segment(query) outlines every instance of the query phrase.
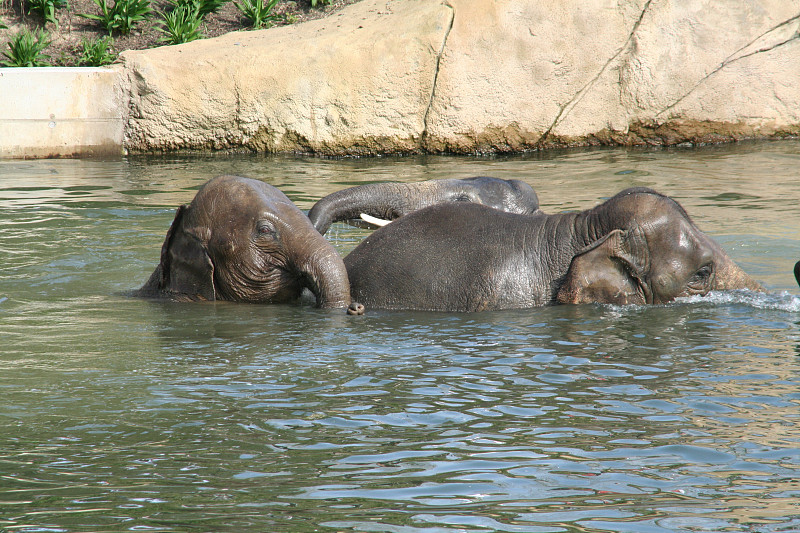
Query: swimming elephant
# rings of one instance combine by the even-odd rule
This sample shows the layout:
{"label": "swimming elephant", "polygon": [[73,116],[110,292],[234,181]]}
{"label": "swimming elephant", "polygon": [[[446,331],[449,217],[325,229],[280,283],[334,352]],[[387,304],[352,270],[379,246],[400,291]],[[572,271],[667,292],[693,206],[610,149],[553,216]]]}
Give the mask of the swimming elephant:
{"label": "swimming elephant", "polygon": [[350,314],[363,314],[363,306],[351,301],[347,274],[341,258],[334,248],[316,231],[306,216],[278,189],[261,181],[235,176],[220,176],[203,185],[190,204],[179,207],[162,247],[160,263],[137,295],[147,297],[166,297],[178,300],[226,300],[263,303],[283,303],[297,300],[305,288],[315,295],[317,305],[322,308],[347,308]]}
{"label": "swimming elephant", "polygon": [[504,211],[522,214],[533,214],[539,210],[538,196],[529,184],[518,180],[506,180],[483,176],[460,179],[446,179],[407,183],[387,182],[361,185],[338,191],[319,200],[308,213],[309,218],[320,233],[324,235],[333,222],[356,219],[363,215],[389,221],[431,205],[449,202],[466,202],[482,204]]}
{"label": "swimming elephant", "polygon": [[368,236],[344,259],[354,298],[371,308],[468,311],[529,307],[561,303],[662,304],[681,296],[703,295],[712,290],[737,289],[762,290],[760,285],[743,272],[713,240],[698,229],[678,202],[647,188],[633,188],[622,192],[594,208],[580,213],[523,215],[504,212],[479,204],[441,204],[413,212]]}

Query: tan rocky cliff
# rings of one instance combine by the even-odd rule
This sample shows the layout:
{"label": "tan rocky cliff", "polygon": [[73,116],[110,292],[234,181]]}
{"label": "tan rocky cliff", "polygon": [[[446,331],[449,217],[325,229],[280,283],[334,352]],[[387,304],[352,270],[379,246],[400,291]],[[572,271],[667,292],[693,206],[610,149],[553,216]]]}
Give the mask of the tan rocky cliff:
{"label": "tan rocky cliff", "polygon": [[124,53],[121,71],[131,96],[125,143],[130,152],[209,149],[241,149],[268,152],[312,152],[331,155],[443,151],[461,153],[523,150],[565,145],[709,142],[800,133],[800,0],[373,0],[363,0],[328,18],[292,26],[233,34],[178,46]]}

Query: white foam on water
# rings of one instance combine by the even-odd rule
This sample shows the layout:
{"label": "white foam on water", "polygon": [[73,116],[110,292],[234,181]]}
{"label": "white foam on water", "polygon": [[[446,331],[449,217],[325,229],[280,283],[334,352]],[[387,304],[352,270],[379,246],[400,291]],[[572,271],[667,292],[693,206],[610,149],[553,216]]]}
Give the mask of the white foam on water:
{"label": "white foam on water", "polygon": [[746,305],[754,308],[761,309],[777,310],[796,313],[800,313],[800,296],[784,291],[776,293],[774,292],[762,292],[747,290],[734,290],[732,291],[713,291],[704,296],[694,296],[678,298],[675,302],[694,303],[725,304],[737,304]]}

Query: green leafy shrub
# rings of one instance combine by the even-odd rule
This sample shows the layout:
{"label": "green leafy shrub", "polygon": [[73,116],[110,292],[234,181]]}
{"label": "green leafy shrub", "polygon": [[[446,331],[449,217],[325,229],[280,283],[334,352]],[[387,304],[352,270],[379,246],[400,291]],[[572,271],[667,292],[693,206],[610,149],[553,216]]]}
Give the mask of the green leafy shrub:
{"label": "green leafy shrub", "polygon": [[211,13],[215,13],[230,0],[172,0],[171,2],[176,9],[183,6],[193,6],[197,11],[200,18],[202,18]]}
{"label": "green leafy shrub", "polygon": [[145,20],[152,11],[150,0],[116,0],[113,6],[109,7],[107,0],[93,0],[95,4],[101,9],[101,15],[91,14],[78,14],[82,17],[94,20],[98,20],[111,35],[115,30],[123,34],[128,34],[133,26],[137,23]]}
{"label": "green leafy shrub", "polygon": [[273,21],[279,20],[280,16],[271,14],[273,8],[278,4],[279,0],[263,0],[241,0],[241,3],[234,0],[235,5],[246,18],[250,21],[253,28],[269,27]]}
{"label": "green leafy shrub", "polygon": [[58,21],[56,17],[56,10],[62,8],[68,7],[67,0],[29,0],[29,6],[28,15],[32,12],[38,13],[42,17],[45,22],[50,22],[58,26]]}
{"label": "green leafy shrub", "polygon": [[114,41],[110,36],[98,38],[82,38],[82,52],[77,64],[98,67],[112,63],[116,58],[116,54],[113,49],[113,45]]}
{"label": "green leafy shrub", "polygon": [[45,48],[50,44],[49,33],[40,28],[37,32],[32,32],[26,29],[20,30],[8,43],[9,51],[2,54],[8,59],[2,62],[2,66],[17,67],[25,67],[50,66],[46,60],[50,57],[42,53]]}
{"label": "green leafy shrub", "polygon": [[178,6],[169,13],[164,13],[164,20],[160,23],[161,27],[158,28],[164,35],[159,39],[169,44],[180,44],[192,41],[202,37],[201,27],[202,19],[197,6],[191,4]]}
{"label": "green leafy shrub", "polygon": [[321,5],[329,5],[331,2],[331,0],[310,0],[311,4],[312,7],[316,7],[318,4]]}

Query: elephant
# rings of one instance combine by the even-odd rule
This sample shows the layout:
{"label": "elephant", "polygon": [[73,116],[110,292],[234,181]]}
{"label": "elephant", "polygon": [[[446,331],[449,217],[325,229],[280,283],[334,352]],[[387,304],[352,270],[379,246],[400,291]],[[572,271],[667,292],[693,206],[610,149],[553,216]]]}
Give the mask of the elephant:
{"label": "elephant", "polygon": [[794,273],[795,278],[799,286],[800,284],[800,261],[799,261],[795,263],[793,271]]}
{"label": "elephant", "polygon": [[[719,245],[697,228],[684,209],[674,200],[649,188],[630,188],[587,211],[559,214],[503,212],[481,204],[443,203],[415,211],[372,233],[344,258],[353,297],[370,308],[457,311],[475,311],[532,307],[559,303],[664,304],[682,296],[703,295],[713,290],[744,289],[763,290],[759,284],[737,266]],[[358,212],[361,206],[351,205],[351,212]]]}
{"label": "elephant", "polygon": [[323,236],[334,222],[357,219],[362,215],[390,221],[431,205],[449,202],[468,202],[482,204],[507,212],[531,215],[539,210],[538,196],[530,185],[521,181],[480,176],[471,178],[431,180],[413,183],[388,182],[367,184],[338,191],[319,200],[308,213],[309,218]]}
{"label": "elephant", "polygon": [[311,290],[319,308],[346,308],[349,314],[363,314],[363,306],[351,300],[347,273],[340,255],[314,228],[307,216],[276,188],[263,182],[243,177],[226,175],[212,179],[201,187],[190,204],[179,207],[162,246],[160,262],[148,280],[135,294],[144,297],[163,297],[179,300],[207,301],[224,300],[258,303],[283,303],[298,300],[304,289]]}

